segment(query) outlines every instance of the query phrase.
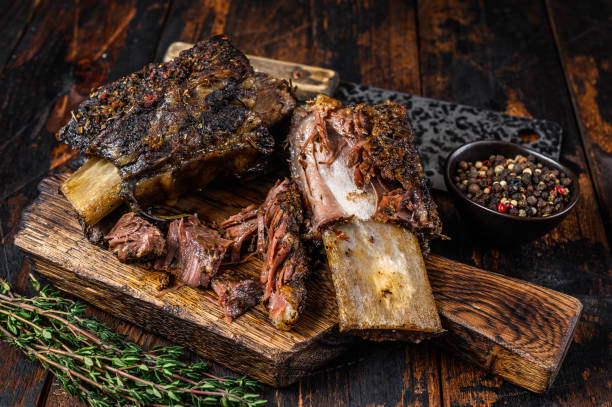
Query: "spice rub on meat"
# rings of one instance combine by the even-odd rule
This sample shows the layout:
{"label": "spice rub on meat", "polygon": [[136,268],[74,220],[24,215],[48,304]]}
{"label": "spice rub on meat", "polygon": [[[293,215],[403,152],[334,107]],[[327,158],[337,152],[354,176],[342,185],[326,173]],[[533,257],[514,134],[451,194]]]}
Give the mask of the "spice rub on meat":
{"label": "spice rub on meat", "polygon": [[133,260],[151,260],[162,255],[165,248],[165,239],[159,229],[137,215],[133,211],[123,215],[117,222],[104,239],[108,241],[108,245],[110,250],[117,255],[118,259],[122,262]]}
{"label": "spice rub on meat", "polygon": [[425,250],[429,239],[441,234],[441,222],[428,190],[405,107],[396,103],[387,103],[369,106],[363,104],[344,106],[339,101],[320,94],[316,99],[297,109],[293,116],[290,138],[292,172],[313,212],[313,224],[318,231],[330,224],[352,218],[399,224],[407,228],[418,236]]}
{"label": "spice rub on meat", "polygon": [[[265,157],[273,151],[274,141],[269,129],[291,113],[296,103],[288,83],[263,73],[255,73],[244,54],[234,47],[226,36],[218,36],[199,43],[168,63],[148,65],[141,70],[95,90],[73,113],[71,119],[58,134],[59,140],[96,158],[112,163],[111,167],[90,165],[90,171],[102,172],[109,178],[107,190],[114,188],[112,171],[118,171],[119,194],[114,190],[111,197],[120,197],[132,203],[148,204],[159,199],[172,199],[184,192],[202,187],[219,174],[239,176],[258,170],[265,164]],[[87,177],[83,175],[77,184],[61,189],[91,225],[106,214],[92,213],[101,209],[89,207],[87,202],[72,202],[86,199],[78,193]],[[97,202],[112,209],[113,202]],[[99,191],[102,201],[108,192]]]}
{"label": "spice rub on meat", "polygon": [[186,284],[193,287],[209,287],[210,279],[217,274],[227,251],[232,242],[224,238],[215,230],[202,225],[195,214],[189,217],[174,221],[168,226],[167,241],[167,255],[156,263],[156,268],[170,272]]}

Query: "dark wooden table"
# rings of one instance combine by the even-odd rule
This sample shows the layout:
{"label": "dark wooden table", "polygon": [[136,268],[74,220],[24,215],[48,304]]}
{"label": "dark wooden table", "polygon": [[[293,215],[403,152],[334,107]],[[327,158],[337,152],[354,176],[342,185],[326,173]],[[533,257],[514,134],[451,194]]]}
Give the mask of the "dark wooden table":
{"label": "dark wooden table", "polygon": [[[454,240],[436,245],[433,251],[480,267],[537,283],[578,297],[585,309],[567,358],[551,391],[541,395],[531,394],[430,345],[370,344],[359,347],[336,363],[286,389],[262,389],[271,405],[295,406],[496,405],[537,405],[592,406],[609,405],[612,397],[612,257],[610,252],[612,199],[612,4],[604,1],[459,0],[399,1],[213,1],[150,0],[112,1],[84,0],[0,0],[0,169],[2,274],[22,292],[31,293],[26,277],[33,267],[12,243],[24,209],[37,193],[37,184],[46,174],[64,169],[76,155],[55,140],[54,133],[67,121],[73,109],[93,87],[138,69],[147,62],[160,60],[169,44],[176,40],[192,42],[223,32],[232,36],[235,44],[247,53],[333,68],[350,81],[522,115],[558,121],[565,131],[561,160],[580,175],[581,200],[569,218],[545,237],[513,249],[497,250],[480,246],[443,193],[436,193],[447,232]],[[60,388],[52,376],[3,342],[0,346],[0,406],[71,406],[79,404]],[[164,341],[94,309],[89,311],[145,346]],[[212,368],[218,372],[228,372],[217,365]]]}

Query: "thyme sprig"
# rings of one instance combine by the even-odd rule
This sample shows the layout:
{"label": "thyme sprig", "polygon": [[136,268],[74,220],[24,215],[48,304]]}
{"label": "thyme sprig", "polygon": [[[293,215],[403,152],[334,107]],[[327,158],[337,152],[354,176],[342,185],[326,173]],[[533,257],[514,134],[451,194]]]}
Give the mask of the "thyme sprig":
{"label": "thyme sprig", "polygon": [[118,334],[96,319],[84,317],[85,305],[62,297],[48,286],[42,287],[32,275],[31,280],[39,295],[30,298],[17,295],[6,281],[0,279],[0,338],[16,347],[54,373],[67,391],[92,406],[98,407],[123,406],[202,406],[211,405],[256,407],[267,403],[255,392],[259,384],[247,378],[217,377],[207,372],[206,362],[187,363],[182,360],[182,346],[159,346],[145,352],[138,344],[127,341],[125,335]]}

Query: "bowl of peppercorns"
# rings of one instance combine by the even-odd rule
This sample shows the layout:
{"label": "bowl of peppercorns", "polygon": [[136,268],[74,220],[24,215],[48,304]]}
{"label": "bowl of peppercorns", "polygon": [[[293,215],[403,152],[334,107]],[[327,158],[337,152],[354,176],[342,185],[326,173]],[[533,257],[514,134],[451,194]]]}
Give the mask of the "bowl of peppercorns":
{"label": "bowl of peppercorns", "polygon": [[567,167],[535,151],[516,144],[502,141],[485,140],[468,143],[456,149],[447,158],[445,170],[445,183],[459,210],[461,215],[470,225],[470,229],[488,241],[496,244],[511,245],[534,239],[544,234],[557,225],[574,208],[579,196],[578,179]]}

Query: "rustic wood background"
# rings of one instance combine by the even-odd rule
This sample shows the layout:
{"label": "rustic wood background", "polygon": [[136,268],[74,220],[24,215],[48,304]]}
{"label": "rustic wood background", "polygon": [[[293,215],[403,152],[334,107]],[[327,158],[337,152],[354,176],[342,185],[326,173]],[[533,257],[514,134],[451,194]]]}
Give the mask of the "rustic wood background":
{"label": "rustic wood background", "polygon": [[[292,406],[519,405],[603,406],[612,400],[612,256],[610,252],[612,233],[612,77],[612,6],[609,1],[533,0],[322,1],[217,1],[147,0],[115,1],[77,0],[0,0],[0,221],[2,275],[26,293],[31,292],[26,276],[33,268],[12,242],[23,210],[37,194],[36,184],[47,174],[69,166],[76,154],[58,144],[53,136],[92,87],[134,71],[150,60],[160,60],[169,44],[175,41],[193,42],[225,31],[247,53],[333,68],[345,80],[559,122],[566,131],[561,160],[579,174],[582,197],[574,212],[557,228],[539,240],[512,249],[496,250],[481,246],[444,194],[435,194],[445,223],[445,232],[454,239],[434,246],[434,252],[486,269],[519,278],[576,296],[585,306],[572,347],[550,393],[535,395],[487,374],[432,345],[372,344],[357,348],[341,360],[293,386],[283,389],[263,388],[270,405]],[[0,406],[78,406],[41,367],[6,345],[0,343]],[[164,341],[91,308],[90,312],[145,346]],[[216,372],[228,372],[214,365]]]}

